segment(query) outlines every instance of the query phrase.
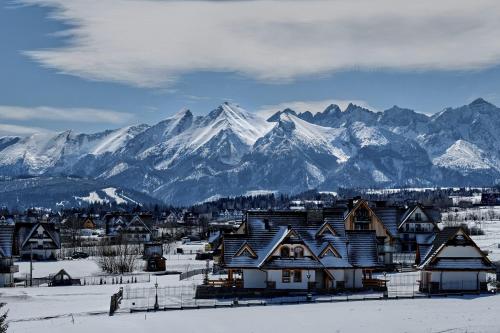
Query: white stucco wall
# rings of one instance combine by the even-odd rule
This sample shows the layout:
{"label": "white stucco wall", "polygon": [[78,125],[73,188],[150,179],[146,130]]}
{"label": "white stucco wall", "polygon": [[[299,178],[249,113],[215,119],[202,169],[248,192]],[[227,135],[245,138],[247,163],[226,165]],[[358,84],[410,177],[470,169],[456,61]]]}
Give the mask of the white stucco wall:
{"label": "white stucco wall", "polygon": [[266,282],[267,276],[266,272],[256,269],[244,269],[243,272],[243,280],[244,288],[264,288],[267,286]]}
{"label": "white stucco wall", "polygon": [[344,274],[345,280],[345,284],[346,288],[362,288],[363,286],[362,280],[363,276],[362,269],[346,269]]}
{"label": "white stucco wall", "polygon": [[[275,281],[276,285],[276,289],[296,289],[307,290],[307,285],[308,281],[307,276],[307,270],[302,272],[302,282],[293,282],[293,271],[290,279],[290,283],[282,283],[282,270],[268,270],[267,275],[268,281]],[[316,278],[314,269],[309,271],[310,275],[310,282],[314,282]]]}
{"label": "white stucco wall", "polygon": [[442,272],[441,283],[441,290],[476,290],[478,287],[477,279],[478,279],[478,272]]}
{"label": "white stucco wall", "polygon": [[481,255],[475,247],[471,246],[447,246],[439,253],[438,257],[444,257],[451,258],[455,257],[470,258],[479,258],[483,257]]}

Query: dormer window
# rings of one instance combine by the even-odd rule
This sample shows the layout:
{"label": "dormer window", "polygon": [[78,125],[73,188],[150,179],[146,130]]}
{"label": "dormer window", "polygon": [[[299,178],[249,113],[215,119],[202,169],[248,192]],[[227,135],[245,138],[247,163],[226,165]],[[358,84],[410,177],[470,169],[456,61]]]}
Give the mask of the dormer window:
{"label": "dormer window", "polygon": [[304,251],[303,247],[299,246],[298,246],[294,248],[294,254],[295,258],[303,258],[304,256]]}
{"label": "dormer window", "polygon": [[241,248],[236,252],[235,257],[239,257],[241,256],[246,257],[255,258],[258,256],[248,243],[244,243]]}
{"label": "dormer window", "polygon": [[286,258],[290,257],[290,249],[286,246],[282,246],[280,250],[280,255],[282,258]]}

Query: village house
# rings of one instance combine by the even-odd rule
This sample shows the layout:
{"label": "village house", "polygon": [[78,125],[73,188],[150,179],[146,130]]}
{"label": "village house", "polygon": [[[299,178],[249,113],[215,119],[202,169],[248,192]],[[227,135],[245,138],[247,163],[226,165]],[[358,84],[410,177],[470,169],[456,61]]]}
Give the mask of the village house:
{"label": "village house", "polygon": [[489,276],[495,276],[495,267],[486,255],[466,233],[464,229],[460,227],[446,227],[436,235],[431,246],[420,246],[417,257],[418,268],[421,270],[420,283],[420,290],[425,292],[434,293],[457,291],[486,291]]}
{"label": "village house", "polygon": [[109,213],[105,215],[106,227],[106,235],[113,237],[121,236],[123,240],[132,243],[144,243],[152,240],[152,214],[133,214]]}
{"label": "village house", "polygon": [[[235,234],[225,235],[221,247],[220,262],[228,271],[229,284],[234,280],[240,287],[255,289],[308,290],[346,288],[350,289],[363,288],[363,279],[370,279],[373,270],[381,268],[377,253],[377,236],[375,230],[346,230],[343,218],[334,211],[326,213],[324,220],[307,212],[287,211],[248,211],[246,220]],[[241,276],[236,282],[235,272]]]}
{"label": "village house", "polygon": [[217,264],[229,270],[228,282],[239,284],[242,288],[273,289],[357,289],[369,286],[376,286],[378,282],[372,279],[372,271],[394,270],[393,254],[406,251],[416,254],[418,245],[427,246],[432,242],[434,234],[438,231],[437,224],[440,216],[430,209],[420,205],[404,206],[389,206],[382,202],[373,203],[358,198],[344,202],[338,202],[334,207],[313,210],[277,211],[248,211],[243,222],[236,232],[223,234],[221,243],[216,252]]}
{"label": "village house", "polygon": [[28,259],[31,257],[36,260],[47,260],[56,259],[57,250],[61,249],[61,244],[59,228],[56,224],[48,222],[16,222],[15,226],[13,250],[13,255],[18,255],[24,259]]}
{"label": "village house", "polygon": [[14,285],[14,273],[18,272],[18,266],[14,264],[14,260],[12,254],[13,241],[14,231],[14,222],[11,218],[7,219],[2,216],[0,219],[0,287],[10,287]]}

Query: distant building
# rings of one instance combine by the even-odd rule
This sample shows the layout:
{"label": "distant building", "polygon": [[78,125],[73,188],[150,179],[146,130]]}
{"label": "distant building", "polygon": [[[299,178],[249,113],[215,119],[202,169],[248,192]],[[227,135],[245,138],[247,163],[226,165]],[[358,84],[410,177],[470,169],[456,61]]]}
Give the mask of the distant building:
{"label": "distant building", "polygon": [[106,228],[106,236],[115,237],[121,236],[126,241],[133,243],[144,243],[152,240],[152,224],[153,222],[151,214],[138,214],[116,213],[107,213],[104,217]]}
{"label": "distant building", "polygon": [[482,193],[481,196],[481,204],[484,205],[500,205],[500,193],[496,192],[497,193]]}
{"label": "distant building", "polygon": [[14,255],[18,255],[25,259],[29,259],[32,255],[34,260],[43,260],[56,259],[56,253],[61,247],[59,227],[55,223],[35,222],[19,222],[15,224],[14,241],[13,251]]}

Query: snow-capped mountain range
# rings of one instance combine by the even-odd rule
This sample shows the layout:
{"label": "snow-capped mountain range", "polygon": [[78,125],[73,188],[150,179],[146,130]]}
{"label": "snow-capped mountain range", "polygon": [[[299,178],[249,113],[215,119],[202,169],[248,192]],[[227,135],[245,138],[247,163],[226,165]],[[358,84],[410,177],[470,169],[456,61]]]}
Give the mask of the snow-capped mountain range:
{"label": "snow-capped mountain range", "polygon": [[313,188],[321,190],[333,190],[340,187],[465,186],[490,186],[500,181],[500,109],[481,98],[460,108],[448,108],[431,116],[395,106],[382,112],[375,112],[350,104],[344,111],[335,105],[330,105],[322,112],[314,114],[309,112],[299,113],[287,108],[266,119],[256,113],[247,111],[235,104],[224,103],[204,116],[195,116],[186,109],[152,126],[146,125],[131,126],[94,134],[79,134],[69,130],[56,135],[37,134],[27,137],[0,137],[0,175],[6,177],[26,176],[59,177],[74,175],[106,184],[105,188],[116,186],[143,193],[168,203],[183,204],[198,202],[210,197],[242,194],[251,191],[298,192]]}

